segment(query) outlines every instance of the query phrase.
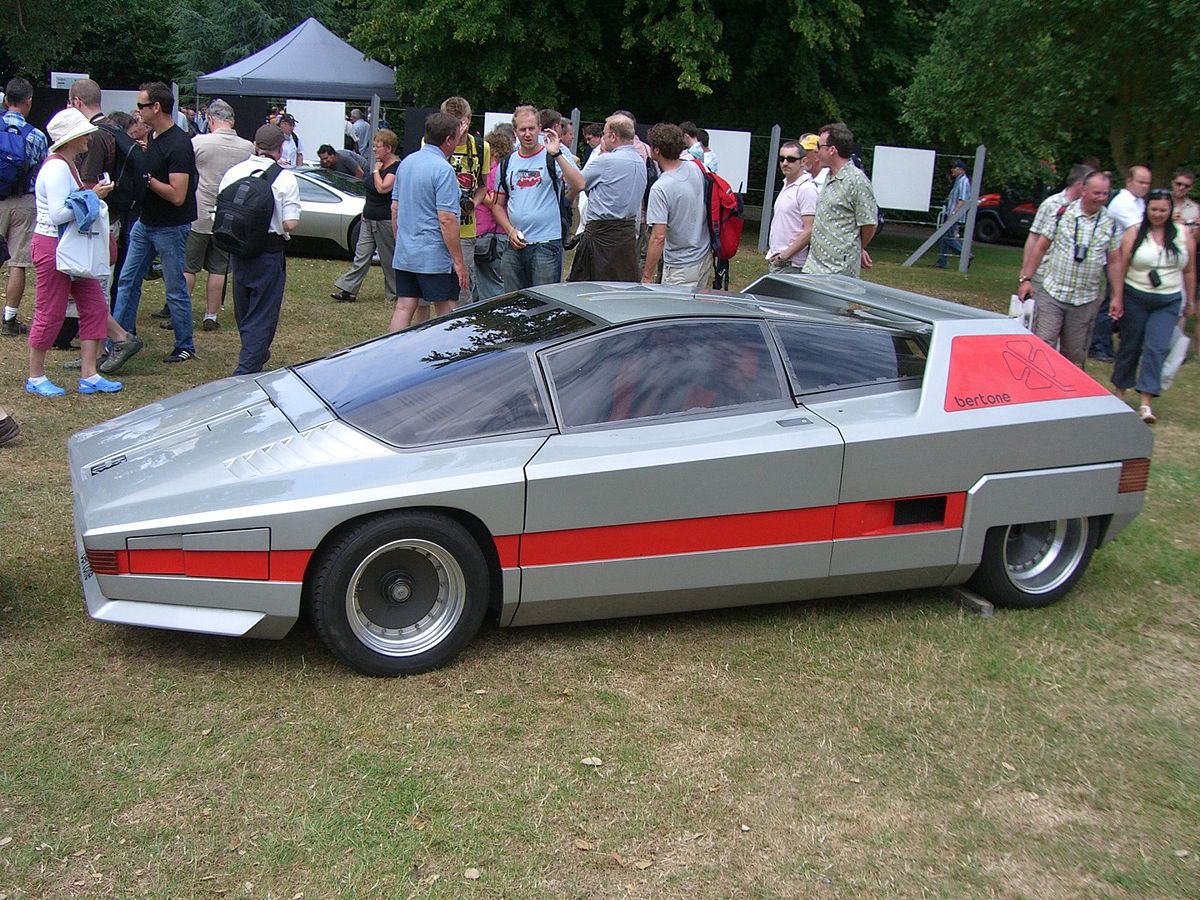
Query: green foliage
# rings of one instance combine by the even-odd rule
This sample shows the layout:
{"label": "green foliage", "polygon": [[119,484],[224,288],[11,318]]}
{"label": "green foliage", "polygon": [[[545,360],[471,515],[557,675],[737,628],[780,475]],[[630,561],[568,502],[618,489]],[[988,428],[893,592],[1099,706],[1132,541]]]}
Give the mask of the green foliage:
{"label": "green foliage", "polygon": [[933,45],[917,65],[913,81],[902,91],[904,119],[920,136],[937,141],[988,145],[993,174],[1014,177],[1036,173],[1042,160],[1064,167],[1090,154],[1109,157],[1119,168],[1143,160],[1161,174],[1195,155],[1200,131],[1200,110],[1193,100],[1200,64],[1193,6],[1184,0],[1151,0],[1137,5],[1110,0],[955,0],[939,20]]}
{"label": "green foliage", "polygon": [[463,93],[479,108],[510,108],[519,102],[583,109],[586,117],[599,117],[618,107],[630,108],[644,121],[689,119],[727,127],[762,128],[779,121],[793,132],[844,116],[859,133],[894,140],[899,106],[889,87],[907,79],[913,60],[927,47],[936,1],[853,0],[769,2],[758,0],[626,0],[612,7],[574,0],[383,0],[366,14],[351,38],[367,53],[397,67],[397,90],[413,103],[434,105],[449,94]]}

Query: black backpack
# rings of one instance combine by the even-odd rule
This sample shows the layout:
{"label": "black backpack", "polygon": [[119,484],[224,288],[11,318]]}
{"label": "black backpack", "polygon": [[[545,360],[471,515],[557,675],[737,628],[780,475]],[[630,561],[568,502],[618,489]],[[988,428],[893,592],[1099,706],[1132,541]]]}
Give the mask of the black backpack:
{"label": "black backpack", "polygon": [[[568,196],[560,186],[557,170],[557,163],[547,155],[545,158],[546,170],[554,193],[560,207],[560,217],[562,240],[566,241],[569,237],[573,214]],[[511,185],[508,179],[510,154],[502,160],[499,167],[497,183],[502,186],[507,194],[511,194]]]}
{"label": "black backpack", "polygon": [[144,152],[141,146],[121,128],[101,121],[96,126],[113,137],[115,144],[114,172],[109,174],[115,185],[105,200],[114,217],[125,215],[135,209],[143,200],[148,180]]}
{"label": "black backpack", "polygon": [[215,210],[212,239],[217,247],[237,257],[256,257],[268,249],[270,225],[275,207],[275,199],[271,186],[282,169],[277,162],[261,172],[243,177],[231,183],[218,194]]}

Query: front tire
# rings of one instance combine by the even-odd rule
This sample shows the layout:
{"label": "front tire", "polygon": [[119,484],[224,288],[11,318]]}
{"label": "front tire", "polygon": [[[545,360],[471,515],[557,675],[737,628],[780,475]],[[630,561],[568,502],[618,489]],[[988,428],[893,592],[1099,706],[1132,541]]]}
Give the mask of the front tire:
{"label": "front tire", "polygon": [[977,219],[975,227],[975,239],[981,242],[988,243],[994,243],[1000,239],[1002,232],[1002,228],[998,220],[990,215],[984,215]]}
{"label": "front tire", "polygon": [[1065,596],[1086,570],[1097,543],[1099,532],[1098,519],[1075,518],[990,528],[986,537],[981,564],[967,585],[1002,608],[1038,608],[1048,606]]}
{"label": "front tire", "polygon": [[478,631],[488,606],[489,574],[481,549],[467,531],[453,519],[433,513],[403,512],[381,515],[362,522],[335,539],[316,568],[312,586],[312,616],[319,634],[333,653],[352,668],[369,675],[391,676],[428,671],[450,663]]}

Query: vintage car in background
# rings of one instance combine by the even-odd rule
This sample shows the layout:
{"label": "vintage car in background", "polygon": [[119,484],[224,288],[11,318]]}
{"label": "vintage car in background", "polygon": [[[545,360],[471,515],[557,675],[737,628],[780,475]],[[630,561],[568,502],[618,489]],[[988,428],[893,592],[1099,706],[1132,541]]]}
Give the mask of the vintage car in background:
{"label": "vintage car in background", "polygon": [[424,671],[451,662],[493,609],[504,627],[967,584],[1001,607],[1040,607],[1060,599],[1083,574],[1095,549],[1113,540],[1143,508],[1153,436],[1131,409],[1041,341],[1000,315],[852,279],[782,275],[763,277],[742,294],[687,293],[665,286],[572,283],[519,291],[288,369],[214,382],[79,432],[68,442],[79,561],[88,612],[100,621],[278,640],[306,613],[334,654],[361,672],[386,675]]}

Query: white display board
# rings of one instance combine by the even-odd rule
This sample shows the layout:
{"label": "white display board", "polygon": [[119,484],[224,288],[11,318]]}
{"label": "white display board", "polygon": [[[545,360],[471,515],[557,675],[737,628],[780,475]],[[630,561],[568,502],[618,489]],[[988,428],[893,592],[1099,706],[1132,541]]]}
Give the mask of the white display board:
{"label": "white display board", "polygon": [[344,147],[345,125],[345,103],[340,101],[299,100],[289,98],[286,102],[286,111],[294,117],[297,122],[295,129],[300,138],[300,145],[304,155],[304,164],[319,165],[317,150],[321,145],[328,144],[337,149]]}
{"label": "white display board", "polygon": [[494,129],[497,124],[512,124],[512,112],[494,112],[490,111],[484,113],[484,124],[483,135],[487,135]]}
{"label": "white display board", "polygon": [[871,177],[872,185],[878,206],[886,209],[907,210],[925,212],[929,211],[936,157],[935,151],[929,150],[878,145],[875,147]]}
{"label": "white display board", "polygon": [[717,155],[717,173],[728,182],[735,193],[745,193],[748,181],[751,137],[750,132],[711,129],[707,129],[709,137],[709,150]]}
{"label": "white display board", "polygon": [[137,111],[136,105],[140,92],[136,90],[117,90],[103,89],[101,93],[101,111],[106,115],[116,112],[124,112],[136,115]]}

